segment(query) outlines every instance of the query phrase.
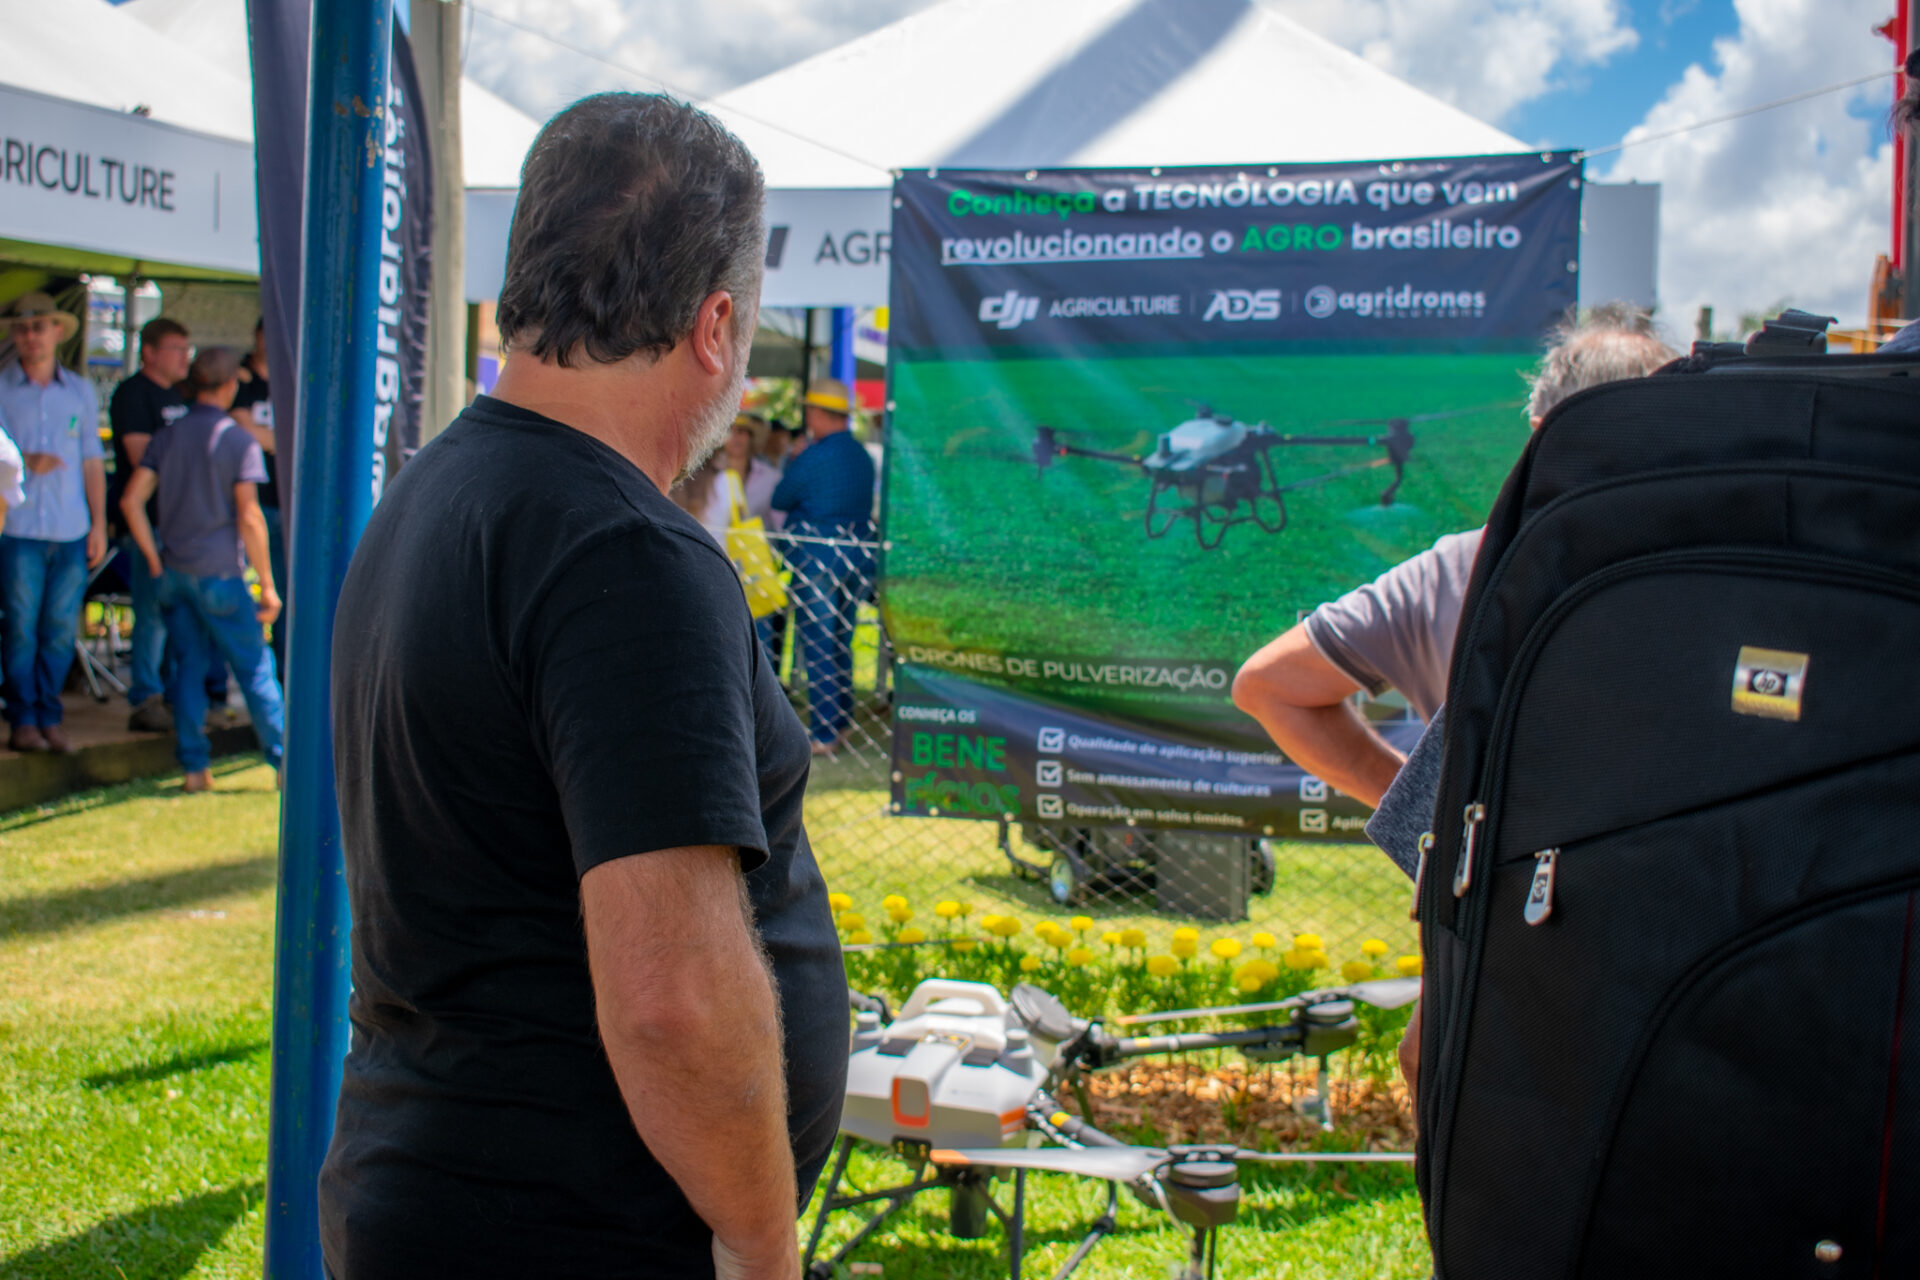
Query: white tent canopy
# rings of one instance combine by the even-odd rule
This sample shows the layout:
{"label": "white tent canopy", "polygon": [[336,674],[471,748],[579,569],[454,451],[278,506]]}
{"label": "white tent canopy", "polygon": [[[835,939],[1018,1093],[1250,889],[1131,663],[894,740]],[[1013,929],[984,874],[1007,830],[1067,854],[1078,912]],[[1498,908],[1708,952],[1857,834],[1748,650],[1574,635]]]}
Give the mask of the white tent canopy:
{"label": "white tent canopy", "polygon": [[[734,90],[709,105],[758,155],[769,183],[770,256],[764,303],[771,305],[878,305],[886,300],[890,171],[911,168],[1149,167],[1346,161],[1521,152],[1528,144],[1378,69],[1278,13],[1267,0],[948,0],[908,18]],[[1658,189],[1587,186],[1584,208],[1582,297],[1652,304]],[[472,296],[489,296],[475,276],[492,264],[469,256]],[[506,201],[490,215],[504,226]]]}
{"label": "white tent canopy", "polygon": [[[879,305],[886,300],[891,171],[906,168],[1134,167],[1295,162],[1503,153],[1527,150],[1524,143],[1386,73],[1273,11],[1265,0],[950,0],[729,92],[706,106],[745,141],[761,162],[769,187],[770,252],[764,305]],[[504,246],[511,192],[470,203],[470,245]],[[469,252],[469,297],[495,296],[500,264]]]}
{"label": "white tent canopy", "polygon": [[1023,168],[1303,162],[1526,151],[1526,144],[1395,77],[1303,28],[1258,0],[949,0],[725,94],[712,108],[756,152],[771,187],[873,187],[885,184],[888,169],[941,167]]}

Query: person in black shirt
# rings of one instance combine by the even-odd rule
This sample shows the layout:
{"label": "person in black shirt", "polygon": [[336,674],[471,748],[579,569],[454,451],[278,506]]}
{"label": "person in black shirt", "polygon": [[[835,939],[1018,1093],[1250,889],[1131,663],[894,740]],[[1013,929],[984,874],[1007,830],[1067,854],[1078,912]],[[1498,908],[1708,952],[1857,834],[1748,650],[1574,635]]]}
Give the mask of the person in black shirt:
{"label": "person in black shirt", "polygon": [[[270,395],[268,355],[262,318],[256,320],[253,345],[242,361],[240,387],[229,413],[254,438],[263,451],[267,480],[256,488],[260,508],[267,525],[270,562],[275,582],[284,586],[288,583],[280,492],[278,487],[273,405]],[[276,670],[285,675],[285,628],[283,620],[276,620],[270,630],[269,642],[276,659]]]}
{"label": "person in black shirt", "polygon": [[795,1219],[834,1142],[847,1068],[848,992],[823,882],[802,827],[808,741],[759,646],[742,588],[722,550],[664,493],[719,446],[734,418],[755,323],[764,252],[763,183],[751,154],[707,115],[663,97],[608,93],[575,103],[541,131],[524,168],[497,317],[507,354],[499,382],[408,462],[377,505],[342,586],[332,658],[332,718],[352,929],[351,1042],[319,1191],[324,1262],[334,1280],[422,1277],[798,1277]]}
{"label": "person in black shirt", "polygon": [[[147,572],[146,563],[120,516],[122,494],[152,440],[186,413],[189,406],[175,388],[185,380],[193,352],[188,329],[164,315],[148,321],[140,330],[139,371],[118,384],[109,405],[114,462],[106,507],[116,525],[133,614],[128,702],[133,707],[128,726],[135,731],[172,732],[164,671],[166,633],[159,603],[160,579]],[[158,518],[154,502],[147,505],[150,522]]]}

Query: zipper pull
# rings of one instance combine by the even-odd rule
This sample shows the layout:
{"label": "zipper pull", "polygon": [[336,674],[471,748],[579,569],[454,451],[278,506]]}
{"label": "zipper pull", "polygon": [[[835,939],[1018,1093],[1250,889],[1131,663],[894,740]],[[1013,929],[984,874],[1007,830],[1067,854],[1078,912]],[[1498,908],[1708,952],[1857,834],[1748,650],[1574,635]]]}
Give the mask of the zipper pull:
{"label": "zipper pull", "polygon": [[1524,909],[1524,921],[1531,926],[1537,926],[1546,921],[1552,912],[1554,880],[1557,862],[1560,851],[1557,847],[1544,850],[1536,854],[1537,864]]}
{"label": "zipper pull", "polygon": [[1455,872],[1452,887],[1455,898],[1463,897],[1472,884],[1473,861],[1478,829],[1487,817],[1484,803],[1475,802],[1466,806],[1464,812],[1463,849]]}
{"label": "zipper pull", "polygon": [[1408,913],[1408,919],[1418,922],[1421,890],[1430,853],[1435,844],[1435,836],[1430,830],[1421,834],[1417,842],[1419,854],[1414,882],[1413,900]]}

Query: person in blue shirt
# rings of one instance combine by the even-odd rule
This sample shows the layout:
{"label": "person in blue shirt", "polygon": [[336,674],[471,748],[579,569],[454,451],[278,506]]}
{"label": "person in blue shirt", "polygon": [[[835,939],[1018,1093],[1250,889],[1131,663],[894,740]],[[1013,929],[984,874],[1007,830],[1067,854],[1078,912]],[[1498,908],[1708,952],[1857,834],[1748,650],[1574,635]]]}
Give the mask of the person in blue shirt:
{"label": "person in blue shirt", "polygon": [[870,594],[873,566],[875,468],[871,456],[850,431],[851,398],[846,385],[835,379],[816,381],[803,401],[809,446],[788,462],[770,501],[774,510],[786,513],[786,558],[794,574],[794,598],[800,653],[807,673],[810,731],[814,755],[828,755],[845,744],[853,710],[852,637],[857,605]]}
{"label": "person in blue shirt", "polygon": [[25,464],[24,502],[10,514],[0,540],[0,596],[6,609],[0,654],[12,751],[73,751],[62,725],[61,691],[75,656],[75,640],[89,569],[107,555],[106,475],[96,393],[86,379],[57,363],[56,348],[78,332],[79,322],[45,293],[31,292],[17,298],[6,317],[17,361],[0,371],[0,415],[21,452]]}

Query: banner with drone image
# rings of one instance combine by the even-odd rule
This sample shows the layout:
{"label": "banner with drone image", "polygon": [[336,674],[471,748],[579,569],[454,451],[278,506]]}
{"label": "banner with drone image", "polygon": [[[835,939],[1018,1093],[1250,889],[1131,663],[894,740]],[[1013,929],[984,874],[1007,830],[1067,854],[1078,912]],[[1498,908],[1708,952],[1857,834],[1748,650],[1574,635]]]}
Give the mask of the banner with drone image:
{"label": "banner with drone image", "polygon": [[[1570,152],[1241,168],[908,172],[895,183],[881,608],[898,660],[891,797],[898,813],[1095,826],[1136,825],[1294,838],[1359,839],[1366,810],[1290,764],[1230,701],[1231,677],[1244,658],[1309,612],[1452,532],[1479,526],[1527,437],[1523,376],[1576,298],[1582,169]],[[1368,708],[1406,746],[1420,729],[1389,702]]]}

